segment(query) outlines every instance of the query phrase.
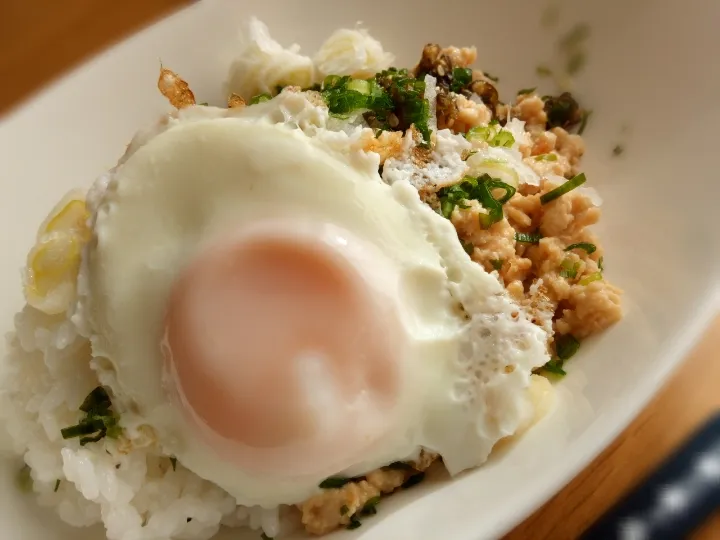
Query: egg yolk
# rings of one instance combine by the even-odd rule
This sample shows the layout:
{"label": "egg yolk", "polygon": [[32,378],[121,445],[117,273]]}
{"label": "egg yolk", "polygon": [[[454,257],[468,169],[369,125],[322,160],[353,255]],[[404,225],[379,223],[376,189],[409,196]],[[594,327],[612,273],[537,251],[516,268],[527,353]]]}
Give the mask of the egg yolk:
{"label": "egg yolk", "polygon": [[[357,259],[349,260],[341,245],[363,243],[348,232],[337,244],[275,231],[227,239],[206,248],[187,265],[173,286],[167,309],[164,349],[166,363],[186,412],[205,429],[200,431],[217,450],[245,467],[286,474],[307,474],[333,463],[340,467],[352,464],[360,453],[389,430],[389,418],[398,398],[400,382],[398,359],[404,345],[400,324],[390,299],[364,278]],[[355,255],[362,252],[362,246],[355,245]],[[375,264],[370,259],[361,264]]]}

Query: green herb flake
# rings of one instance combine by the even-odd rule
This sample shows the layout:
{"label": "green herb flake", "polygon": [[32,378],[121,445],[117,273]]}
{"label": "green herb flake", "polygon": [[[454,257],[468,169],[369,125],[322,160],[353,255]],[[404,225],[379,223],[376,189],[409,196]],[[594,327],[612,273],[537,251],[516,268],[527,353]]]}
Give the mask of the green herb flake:
{"label": "green herb flake", "polygon": [[177,458],[175,457],[171,457],[169,458],[173,471],[176,471],[177,463]]}
{"label": "green herb flake", "polygon": [[267,93],[264,93],[253,96],[250,100],[248,105],[252,105],[268,101],[272,99],[271,95]]}
{"label": "green herb flake", "polygon": [[57,492],[59,489],[61,482],[61,480],[59,479],[57,479],[54,486],[53,492]]}
{"label": "green herb flake", "polygon": [[574,279],[577,275],[580,265],[579,261],[573,262],[572,259],[567,258],[562,261],[561,266],[560,276],[565,278]]}
{"label": "green herb flake", "polygon": [[576,354],[580,347],[580,342],[575,337],[570,334],[564,334],[556,338],[555,345],[557,357],[564,362]]}
{"label": "green herb flake", "polygon": [[31,467],[26,464],[17,472],[16,478],[16,485],[19,490],[24,493],[30,493],[33,489],[33,480],[31,474]]}
{"label": "green herb flake", "polygon": [[613,156],[617,157],[623,154],[625,150],[625,149],[622,145],[618,144],[613,148],[612,152]]}
{"label": "green herb flake", "polygon": [[529,233],[515,232],[515,240],[520,243],[537,244],[542,239],[542,235],[538,233]]}
{"label": "green herb flake", "polygon": [[355,515],[351,516],[350,521],[346,527],[346,529],[351,530],[353,530],[359,528],[362,524],[359,519],[355,516],[353,516]]}
{"label": "green herb flake", "polygon": [[589,274],[582,278],[578,283],[582,286],[586,286],[595,281],[598,281],[603,279],[602,273],[600,272],[595,272],[590,274]]}
{"label": "green herb flake", "polygon": [[499,81],[499,77],[494,76],[486,72],[483,72],[485,78],[494,82],[494,83],[498,83]]}
{"label": "green herb flake", "polygon": [[523,95],[532,94],[536,91],[537,87],[533,87],[531,88],[525,88],[518,91],[517,94],[518,96]]}
{"label": "green herb flake", "polygon": [[420,472],[409,477],[400,487],[404,489],[408,489],[422,482],[425,478],[425,472]]}
{"label": "green herb flake", "polygon": [[462,241],[461,240],[461,244],[464,250],[468,255],[472,255],[474,251],[474,244]]}
{"label": "green herb flake", "polygon": [[452,81],[450,85],[450,91],[458,93],[466,87],[472,82],[472,70],[469,68],[454,68],[452,71]]}
{"label": "green herb flake", "polygon": [[81,446],[98,441],[105,437],[117,438],[122,432],[117,416],[111,409],[112,405],[107,391],[102,386],[98,386],[89,393],[78,409],[86,414],[78,424],[61,429],[62,439],[78,438]]}
{"label": "green herb flake", "polygon": [[574,249],[580,249],[585,251],[589,255],[595,252],[597,248],[594,244],[586,242],[578,242],[580,243],[575,243],[568,246],[563,251],[570,251]]}
{"label": "green herb flake", "polygon": [[542,65],[540,65],[536,67],[536,73],[538,77],[542,77],[543,78],[552,76],[553,72],[552,71],[549,67]]}
{"label": "green herb flake", "polygon": [[209,103],[207,102],[201,102],[203,103],[198,103],[199,106],[209,106]]}
{"label": "green herb flake", "polygon": [[577,133],[578,135],[582,135],[584,132],[587,126],[588,122],[589,119],[592,114],[592,110],[584,110],[582,113],[581,120]]}
{"label": "green herb flake", "polygon": [[599,270],[604,271],[604,256],[601,256],[598,261],[598,266]]}
{"label": "green herb flake", "polygon": [[494,270],[495,270],[499,272],[501,269],[503,265],[504,261],[501,259],[494,259],[490,261],[490,262]]}
{"label": "green herb flake", "polygon": [[554,200],[578,187],[586,182],[586,177],[584,173],[580,173],[573,178],[562,184],[558,187],[542,195],[540,199],[541,204],[544,205]]}
{"label": "green herb flake", "polygon": [[319,487],[323,489],[328,489],[339,488],[353,481],[353,478],[345,477],[329,477],[320,483]]}
{"label": "green herb flake", "polygon": [[542,369],[546,371],[555,375],[561,376],[565,376],[567,374],[563,367],[563,361],[559,359],[552,359],[542,366]]}
{"label": "green herb flake", "polygon": [[340,515],[346,515],[349,511],[349,509],[347,505],[342,505],[340,508]]}
{"label": "green herb flake", "polygon": [[362,516],[375,515],[377,512],[377,504],[380,502],[381,498],[380,496],[376,496],[369,499],[363,506],[360,512]]}
{"label": "green herb flake", "polygon": [[557,154],[553,153],[546,153],[548,154],[543,154],[536,156],[535,157],[535,161],[555,162],[558,159]]}

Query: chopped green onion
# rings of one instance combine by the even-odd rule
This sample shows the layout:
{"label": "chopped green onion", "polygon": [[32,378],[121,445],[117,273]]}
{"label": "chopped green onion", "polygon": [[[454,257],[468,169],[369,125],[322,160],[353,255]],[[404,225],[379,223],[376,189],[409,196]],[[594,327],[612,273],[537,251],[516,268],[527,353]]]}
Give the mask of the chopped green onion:
{"label": "chopped green onion", "polygon": [[319,486],[320,488],[325,489],[339,488],[353,481],[353,478],[347,477],[329,477],[320,483]]}
{"label": "chopped green onion", "polygon": [[354,515],[350,517],[350,521],[346,527],[346,529],[351,530],[353,530],[359,528],[362,524],[358,518]]}
{"label": "chopped green onion", "polygon": [[625,149],[624,148],[622,145],[616,145],[613,149],[612,154],[613,152],[613,156],[619,156],[623,154]]}
{"label": "chopped green onion", "polygon": [[33,480],[31,476],[31,469],[26,463],[18,472],[16,478],[16,486],[21,492],[28,493],[33,490]]}
{"label": "chopped green onion", "polygon": [[111,404],[109,396],[106,391],[102,386],[98,386],[89,393],[80,406],[79,410],[87,413],[93,410],[104,410],[109,408]]}
{"label": "chopped green onion", "polygon": [[556,353],[558,358],[564,362],[576,354],[580,346],[580,342],[575,337],[570,334],[565,334],[558,337],[555,341]]}
{"label": "chopped green onion", "polygon": [[349,511],[349,509],[347,505],[342,505],[340,509],[340,515],[346,515]]}
{"label": "chopped green onion", "polygon": [[464,88],[468,86],[472,81],[472,70],[469,68],[454,68],[452,72],[452,81],[449,89],[453,92],[460,92]]}
{"label": "chopped green onion", "polygon": [[79,438],[79,442],[81,446],[84,446],[89,443],[97,442],[103,438],[104,438],[106,434],[105,432],[101,430],[101,431],[94,435]]}
{"label": "chopped green onion", "polygon": [[603,265],[604,263],[604,256],[601,256],[598,261],[598,266],[599,270],[603,271],[604,269]]}
{"label": "chopped green onion", "polygon": [[[494,179],[486,173],[477,178],[465,177],[460,183],[441,189],[438,193],[441,205],[441,214],[449,219],[455,207],[468,208],[464,201],[469,200],[477,200],[488,212],[479,214],[479,219],[482,226],[486,228],[495,223],[502,220],[503,216],[502,207],[516,192],[515,188],[499,180]],[[506,192],[501,199],[496,200],[491,193],[490,189],[502,189]]]}
{"label": "chopped green onion", "polygon": [[559,359],[552,359],[542,366],[542,369],[550,373],[560,376],[564,376],[567,374],[563,368],[563,361]]}
{"label": "chopped green onion", "polygon": [[114,438],[118,437],[122,432],[117,416],[111,409],[112,404],[106,390],[102,386],[98,386],[89,393],[78,409],[86,414],[78,424],[60,429],[63,439],[78,438],[81,446],[98,441],[107,436]]}
{"label": "chopped green onion", "polygon": [[90,421],[82,423],[61,429],[61,434],[64,439],[74,438],[95,433],[104,428],[104,423],[99,419],[95,419]]}
{"label": "chopped green onion", "polygon": [[558,187],[542,195],[540,199],[541,204],[546,204],[571,191],[586,182],[586,177],[584,173],[580,173],[570,180],[569,180]]}
{"label": "chopped green onion", "polygon": [[[494,198],[490,191],[490,187],[487,181],[478,182],[477,189],[478,199],[484,208],[488,210],[488,214],[482,213],[479,214],[480,223],[483,228],[488,228],[493,224],[502,220],[503,216],[502,203]],[[515,190],[506,184],[505,185],[512,190],[513,195]],[[489,180],[489,176],[485,175]]]}
{"label": "chopped green onion", "polygon": [[490,261],[490,262],[494,270],[499,271],[501,270],[504,261],[501,259],[494,259]]}
{"label": "chopped green onion", "polygon": [[407,489],[416,485],[423,481],[425,478],[425,472],[420,472],[409,477],[400,487],[404,489]]}
{"label": "chopped green onion", "polygon": [[561,267],[560,276],[566,278],[574,279],[577,275],[580,266],[580,262],[573,262],[572,259],[567,258],[561,262]]}
{"label": "chopped green onion", "polygon": [[500,180],[492,178],[487,174],[483,174],[478,180],[484,179],[484,181],[490,189],[501,189],[505,191],[505,195],[496,201],[502,205],[507,203],[516,193],[516,188]]}
{"label": "chopped green onion", "polygon": [[465,134],[465,138],[470,141],[474,141],[475,140],[487,142],[492,138],[493,134],[493,130],[488,126],[477,126],[472,128]]}
{"label": "chopped green onion", "polygon": [[360,512],[363,515],[375,515],[377,512],[376,505],[380,502],[381,498],[380,496],[376,496],[369,499],[363,506]]}
{"label": "chopped green onion", "polygon": [[169,458],[173,471],[176,471],[177,463],[177,458],[175,457],[171,457]]}
{"label": "chopped green onion", "polygon": [[535,157],[535,161],[539,161],[554,162],[558,160],[557,154],[553,153],[546,153],[548,154],[543,154],[536,156]]}
{"label": "chopped green onion", "polygon": [[589,255],[595,252],[597,248],[594,244],[586,242],[578,242],[580,243],[575,243],[568,246],[563,251],[570,251],[574,249],[581,249],[585,251]]}
{"label": "chopped green onion", "polygon": [[537,88],[538,87],[534,87],[530,88],[525,88],[518,91],[517,94],[518,96],[521,95],[531,94],[535,92]]}
{"label": "chopped green onion", "polygon": [[510,148],[515,143],[515,139],[511,132],[506,130],[500,130],[489,142],[490,145],[496,147],[505,147]]}
{"label": "chopped green onion", "polygon": [[60,486],[61,482],[60,478],[59,480],[58,478],[55,483],[53,492],[57,492]]}
{"label": "chopped green onion", "polygon": [[582,116],[580,125],[577,133],[578,135],[582,135],[586,129],[589,118],[591,116],[592,112],[591,110],[586,110],[582,112]]}
{"label": "chopped green onion", "polygon": [[552,75],[552,70],[546,66],[540,65],[536,67],[536,74],[540,77],[548,77]]}
{"label": "chopped green onion", "polygon": [[538,233],[529,233],[515,232],[515,240],[521,243],[538,244],[541,239],[542,239],[542,235]]}
{"label": "chopped green onion", "polygon": [[602,273],[600,272],[595,272],[587,275],[579,281],[579,285],[586,286],[595,281],[598,281],[603,279]]}
{"label": "chopped green onion", "polygon": [[474,246],[472,243],[468,243],[461,241],[461,244],[464,250],[468,255],[472,255],[474,251]]}
{"label": "chopped green onion", "polygon": [[364,95],[369,95],[371,90],[371,82],[366,80],[358,79],[353,79],[347,83],[347,89],[357,92]]}
{"label": "chopped green onion", "polygon": [[272,99],[271,95],[266,93],[262,93],[252,97],[249,102],[249,105],[252,105],[268,101]]}

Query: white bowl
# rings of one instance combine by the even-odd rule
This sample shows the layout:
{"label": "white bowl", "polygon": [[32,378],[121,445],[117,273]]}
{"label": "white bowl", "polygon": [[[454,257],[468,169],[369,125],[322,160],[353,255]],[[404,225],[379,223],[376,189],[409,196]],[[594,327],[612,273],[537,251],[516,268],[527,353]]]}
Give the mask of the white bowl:
{"label": "white bowl", "polygon": [[[355,532],[330,536],[368,539],[467,540],[499,537],[545,501],[606,446],[650,398],[713,317],[720,297],[720,243],[716,229],[720,184],[717,178],[716,135],[720,120],[717,22],[720,18],[720,3],[712,0],[688,0],[682,3],[652,0],[559,3],[560,23],[550,30],[540,24],[546,5],[536,1],[506,2],[473,0],[445,2],[427,0],[340,2],[321,1],[245,3],[230,0],[199,2],[98,56],[5,118],[0,126],[0,228],[3,232],[0,328],[10,329],[13,312],[22,305],[19,271],[37,226],[53,203],[71,186],[85,186],[115,162],[136,129],[152,121],[168,107],[155,88],[160,58],[189,81],[200,101],[222,102],[221,85],[233,54],[240,23],[253,13],[266,22],[282,44],[298,43],[312,51],[333,29],[360,21],[406,66],[414,65],[425,42],[478,45],[478,66],[501,77],[500,88],[508,99],[516,89],[539,84],[534,67],[553,58],[557,37],[582,21],[591,25],[587,66],[577,81],[576,96],[594,111],[586,134],[588,149],[584,170],[605,201],[600,231],[606,250],[607,275],[625,290],[625,320],[586,346],[569,367],[569,375],[558,385],[559,407],[516,444],[495,454],[489,463],[450,482],[441,479],[389,498],[380,513]],[[11,483],[18,462],[4,461],[0,481],[0,537],[28,540],[76,539],[79,534],[38,508],[31,497],[19,495]],[[626,149],[622,156],[613,158],[612,149],[619,143]],[[103,538],[102,531],[79,533],[86,538]]]}

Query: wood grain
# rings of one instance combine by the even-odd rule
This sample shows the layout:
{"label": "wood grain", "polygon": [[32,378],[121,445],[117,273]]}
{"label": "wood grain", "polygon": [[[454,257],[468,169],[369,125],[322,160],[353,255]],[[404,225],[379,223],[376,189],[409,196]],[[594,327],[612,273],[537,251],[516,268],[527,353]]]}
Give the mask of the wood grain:
{"label": "wood grain", "polygon": [[[569,540],[575,538],[625,493],[651,472],[662,460],[713,413],[720,409],[720,316],[713,324],[706,336],[685,361],[665,387],[631,425],[597,458],[559,493],[512,532],[503,540]],[[720,540],[720,512],[693,536],[693,540]]]}
{"label": "wood grain", "polygon": [[[504,540],[569,540],[575,538],[624,493],[641,479],[713,412],[720,409],[720,317],[712,329],[664,389],[630,427],[584,471],[550,501],[507,536]],[[151,22],[172,9],[187,4],[189,0],[125,0],[121,3],[94,0],[3,0],[0,12],[0,114],[69,68],[129,33]],[[720,539],[720,513],[695,534],[694,540]]]}

